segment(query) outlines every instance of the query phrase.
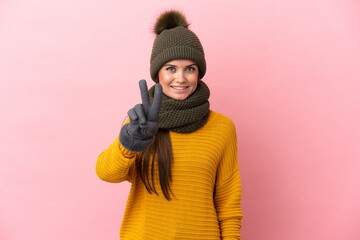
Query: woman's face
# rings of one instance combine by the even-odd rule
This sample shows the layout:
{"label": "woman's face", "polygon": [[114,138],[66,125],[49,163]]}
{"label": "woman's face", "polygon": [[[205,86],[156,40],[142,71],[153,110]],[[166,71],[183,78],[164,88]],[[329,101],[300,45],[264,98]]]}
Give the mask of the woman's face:
{"label": "woman's face", "polygon": [[168,62],[160,69],[158,74],[159,78],[159,82],[162,86],[164,94],[174,99],[179,100],[184,100],[194,92],[197,86],[198,82],[199,71],[198,67],[195,62],[190,60],[186,60],[180,59],[182,60],[175,60]]}

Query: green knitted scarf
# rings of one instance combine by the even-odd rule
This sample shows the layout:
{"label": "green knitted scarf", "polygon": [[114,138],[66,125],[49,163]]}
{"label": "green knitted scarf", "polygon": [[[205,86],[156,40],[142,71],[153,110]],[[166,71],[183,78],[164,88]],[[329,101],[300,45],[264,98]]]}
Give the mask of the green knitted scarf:
{"label": "green knitted scarf", "polygon": [[[163,92],[161,106],[159,116],[159,128],[166,129],[179,133],[188,133],[193,132],[198,129],[202,127],[207,121],[210,113],[208,100],[210,95],[210,90],[204,82],[200,81],[196,89],[189,97],[184,100],[176,100],[167,96]],[[155,85],[149,89],[150,102],[152,103],[154,95]]]}

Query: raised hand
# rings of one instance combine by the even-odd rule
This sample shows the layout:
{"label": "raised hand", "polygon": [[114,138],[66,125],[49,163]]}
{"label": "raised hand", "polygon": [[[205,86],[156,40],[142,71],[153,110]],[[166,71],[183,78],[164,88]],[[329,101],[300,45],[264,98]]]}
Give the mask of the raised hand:
{"label": "raised hand", "polygon": [[119,139],[121,144],[128,150],[134,152],[141,152],[147,147],[152,144],[155,135],[158,129],[158,121],[161,102],[162,92],[162,88],[160,84],[156,84],[155,88],[154,97],[153,103],[150,105],[147,85],[145,80],[140,80],[139,85],[141,94],[142,104],[138,104],[133,108],[128,111],[128,115],[130,120],[130,123],[124,125],[121,129]]}

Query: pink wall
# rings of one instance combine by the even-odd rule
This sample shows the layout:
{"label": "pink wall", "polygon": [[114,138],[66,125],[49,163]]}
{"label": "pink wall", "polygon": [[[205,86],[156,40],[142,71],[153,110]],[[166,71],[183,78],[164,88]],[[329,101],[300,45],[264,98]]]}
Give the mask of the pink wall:
{"label": "pink wall", "polygon": [[137,81],[142,78],[149,80],[149,59],[153,37],[151,29],[156,17],[162,10],[174,7],[182,9],[193,24],[189,27],[197,33],[204,45],[208,64],[208,71],[204,79],[212,89],[211,108],[232,117],[237,127],[239,144],[239,160],[243,186],[243,198],[242,205],[245,216],[242,231],[243,239],[256,240],[353,240],[360,239],[360,145],[360,25],[359,2],[352,0],[294,0],[174,1],[70,1],[4,1],[0,2],[0,104],[1,110],[0,167],[0,239],[7,240],[33,239],[41,240],[88,239],[118,239],[118,233],[129,187],[128,183],[114,184],[103,183],[96,177],[94,169],[97,155],[115,139],[128,109],[140,101]]}

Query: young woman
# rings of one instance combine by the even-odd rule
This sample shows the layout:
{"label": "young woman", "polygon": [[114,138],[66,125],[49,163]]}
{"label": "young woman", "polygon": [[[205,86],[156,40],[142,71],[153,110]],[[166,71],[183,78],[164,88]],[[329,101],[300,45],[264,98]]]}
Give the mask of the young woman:
{"label": "young woman", "polygon": [[188,28],[188,24],[182,13],[173,10],[162,13],[153,28],[157,36],[153,44],[150,73],[156,84],[148,91],[145,80],[139,81],[142,103],[129,110],[127,123],[121,127],[120,134],[110,146],[99,155],[96,166],[96,172],[100,179],[109,182],[130,181],[131,187],[119,235],[122,240],[136,239],[159,240],[186,239],[201,240],[240,239],[240,230],[242,215],[240,207],[241,188],[237,157],[237,142],[235,126],[230,118],[209,109],[209,101],[210,91],[202,79],[207,71],[203,48],[197,36]]}

